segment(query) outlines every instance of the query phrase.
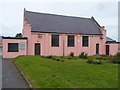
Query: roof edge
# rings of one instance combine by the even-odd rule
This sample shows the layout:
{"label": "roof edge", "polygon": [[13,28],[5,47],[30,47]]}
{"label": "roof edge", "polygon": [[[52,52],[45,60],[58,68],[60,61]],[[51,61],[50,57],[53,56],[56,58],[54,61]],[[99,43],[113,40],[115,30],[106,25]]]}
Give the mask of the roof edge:
{"label": "roof edge", "polygon": [[26,10],[26,12],[39,14],[49,15],[58,16],[66,17],[77,18],[90,19],[92,18],[88,18],[76,16],[70,15],[72,16],[68,15],[56,14],[48,13],[44,13],[31,11]]}
{"label": "roof edge", "polygon": [[94,17],[92,15],[91,19],[101,28],[100,24],[96,21]]}
{"label": "roof edge", "polygon": [[88,35],[104,35],[102,34],[90,34],[78,33],[66,33],[54,32],[49,32],[37,31],[32,31],[30,32],[34,32],[45,33],[52,33],[65,34],[75,34]]}
{"label": "roof edge", "polygon": [[2,39],[27,39],[27,37],[6,37],[2,36]]}

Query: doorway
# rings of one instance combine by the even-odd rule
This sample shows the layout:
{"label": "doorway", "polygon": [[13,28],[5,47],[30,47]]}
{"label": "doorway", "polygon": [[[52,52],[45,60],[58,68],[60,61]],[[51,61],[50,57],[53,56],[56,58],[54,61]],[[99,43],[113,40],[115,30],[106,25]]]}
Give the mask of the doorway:
{"label": "doorway", "polygon": [[40,43],[35,43],[35,55],[40,55]]}
{"label": "doorway", "polygon": [[96,54],[99,54],[99,44],[96,44]]}
{"label": "doorway", "polygon": [[106,55],[109,55],[109,45],[106,45]]}

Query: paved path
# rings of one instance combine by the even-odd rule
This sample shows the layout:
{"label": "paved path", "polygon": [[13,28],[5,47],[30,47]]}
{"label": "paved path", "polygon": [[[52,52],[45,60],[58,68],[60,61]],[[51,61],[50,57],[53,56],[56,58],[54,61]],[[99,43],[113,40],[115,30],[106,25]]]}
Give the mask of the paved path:
{"label": "paved path", "polygon": [[11,60],[2,60],[2,88],[27,88],[27,84],[26,83],[23,79],[18,71],[14,65]]}
{"label": "paved path", "polygon": [[0,90],[2,89],[2,48],[0,46]]}
{"label": "paved path", "polygon": [[0,90],[2,89],[2,60],[0,56]]}

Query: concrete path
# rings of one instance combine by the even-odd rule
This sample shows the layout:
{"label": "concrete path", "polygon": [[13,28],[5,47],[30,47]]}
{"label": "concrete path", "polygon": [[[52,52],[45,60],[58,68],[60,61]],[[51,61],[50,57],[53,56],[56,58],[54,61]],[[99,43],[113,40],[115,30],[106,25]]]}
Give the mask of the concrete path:
{"label": "concrete path", "polygon": [[0,46],[0,90],[2,89],[2,48]]}
{"label": "concrete path", "polygon": [[23,79],[18,71],[14,65],[11,60],[2,60],[2,88],[27,88],[28,87],[26,83]]}
{"label": "concrete path", "polygon": [[2,60],[0,56],[0,90],[2,89]]}

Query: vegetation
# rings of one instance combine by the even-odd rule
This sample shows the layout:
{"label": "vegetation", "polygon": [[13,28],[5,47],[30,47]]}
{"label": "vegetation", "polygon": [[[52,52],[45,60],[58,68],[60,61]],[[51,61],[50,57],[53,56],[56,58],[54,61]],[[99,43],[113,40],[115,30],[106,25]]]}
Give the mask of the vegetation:
{"label": "vegetation", "polygon": [[15,37],[22,37],[22,33],[17,33]]}
{"label": "vegetation", "polygon": [[87,63],[92,64],[103,64],[103,62],[100,58],[100,60],[96,60],[92,57],[89,57],[87,61]]}
{"label": "vegetation", "polygon": [[72,52],[71,51],[70,56],[74,57],[74,52]]}
{"label": "vegetation", "polygon": [[87,59],[87,54],[84,52],[82,52],[79,56],[79,58],[83,59]]}
{"label": "vegetation", "polygon": [[[75,57],[69,56],[64,57],[62,56],[32,56],[26,55],[28,56],[19,56],[14,59],[14,61],[25,75],[28,79],[34,88],[117,88],[118,86],[118,64],[107,63],[106,60],[101,60],[105,63],[100,65],[89,64],[85,62],[88,60],[84,59],[85,60],[78,58],[80,57],[73,56]],[[89,61],[100,61],[95,57],[87,57]],[[61,62],[61,60],[64,60],[64,62]]]}
{"label": "vegetation", "polygon": [[115,54],[117,55],[112,56],[111,55],[109,59],[111,63],[116,63],[120,64],[120,53]]}

